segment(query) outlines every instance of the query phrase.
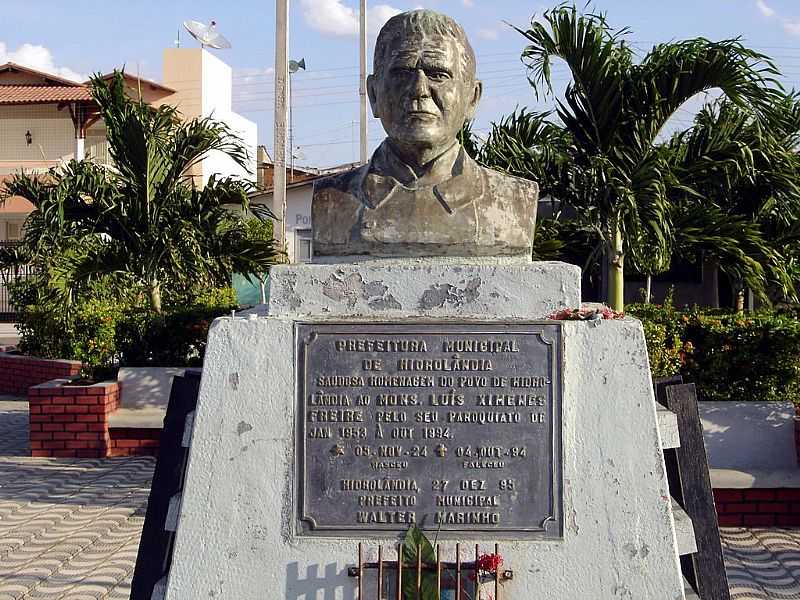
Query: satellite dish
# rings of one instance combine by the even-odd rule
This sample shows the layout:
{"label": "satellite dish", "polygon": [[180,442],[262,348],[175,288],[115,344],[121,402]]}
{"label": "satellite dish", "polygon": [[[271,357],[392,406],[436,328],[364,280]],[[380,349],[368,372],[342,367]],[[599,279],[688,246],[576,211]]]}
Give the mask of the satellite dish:
{"label": "satellite dish", "polygon": [[289,70],[290,73],[294,73],[301,69],[306,71],[306,63],[303,57],[299,62],[294,60],[290,60],[288,64]]}
{"label": "satellite dish", "polygon": [[221,34],[216,31],[216,22],[212,20],[209,25],[197,21],[189,20],[183,23],[184,26],[194,38],[198,40],[203,48],[206,46],[217,49],[222,49],[231,48],[230,42]]}

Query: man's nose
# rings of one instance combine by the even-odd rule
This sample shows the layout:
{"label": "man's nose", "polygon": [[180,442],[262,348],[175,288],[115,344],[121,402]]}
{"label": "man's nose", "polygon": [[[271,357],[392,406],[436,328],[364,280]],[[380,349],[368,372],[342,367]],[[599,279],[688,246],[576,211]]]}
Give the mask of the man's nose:
{"label": "man's nose", "polygon": [[413,74],[412,89],[414,98],[426,98],[430,97],[430,90],[427,76],[424,70],[420,69],[416,69]]}

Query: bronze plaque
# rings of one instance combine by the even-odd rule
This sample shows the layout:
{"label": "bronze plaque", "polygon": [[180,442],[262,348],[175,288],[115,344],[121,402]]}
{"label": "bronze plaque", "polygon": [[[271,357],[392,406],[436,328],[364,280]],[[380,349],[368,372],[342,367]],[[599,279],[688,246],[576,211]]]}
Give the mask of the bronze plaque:
{"label": "bronze plaque", "polygon": [[561,324],[551,322],[526,324],[402,323],[297,323],[296,330],[297,395],[297,475],[298,533],[309,535],[346,536],[383,535],[405,531],[411,524],[452,537],[488,535],[498,538],[560,538],[562,534],[561,420],[562,362]]}

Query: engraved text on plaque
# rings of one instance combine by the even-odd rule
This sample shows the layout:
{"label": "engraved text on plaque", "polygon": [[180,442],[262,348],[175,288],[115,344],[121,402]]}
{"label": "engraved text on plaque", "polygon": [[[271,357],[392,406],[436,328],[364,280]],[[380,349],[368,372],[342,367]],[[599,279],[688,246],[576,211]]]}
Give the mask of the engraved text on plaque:
{"label": "engraved text on plaque", "polygon": [[298,378],[298,415],[297,422],[299,533],[310,535],[358,535],[405,531],[411,524],[445,533],[506,535],[521,538],[561,537],[562,527],[561,502],[561,332],[560,324],[382,324],[368,323],[324,324],[300,323],[296,326]]}

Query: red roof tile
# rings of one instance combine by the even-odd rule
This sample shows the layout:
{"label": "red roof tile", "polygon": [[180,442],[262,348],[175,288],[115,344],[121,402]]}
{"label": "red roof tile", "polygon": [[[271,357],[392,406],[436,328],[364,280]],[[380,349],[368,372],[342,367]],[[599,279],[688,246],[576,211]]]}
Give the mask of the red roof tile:
{"label": "red roof tile", "polygon": [[49,103],[79,101],[91,101],[91,96],[89,88],[82,86],[18,85],[0,85],[0,105],[18,104]]}

